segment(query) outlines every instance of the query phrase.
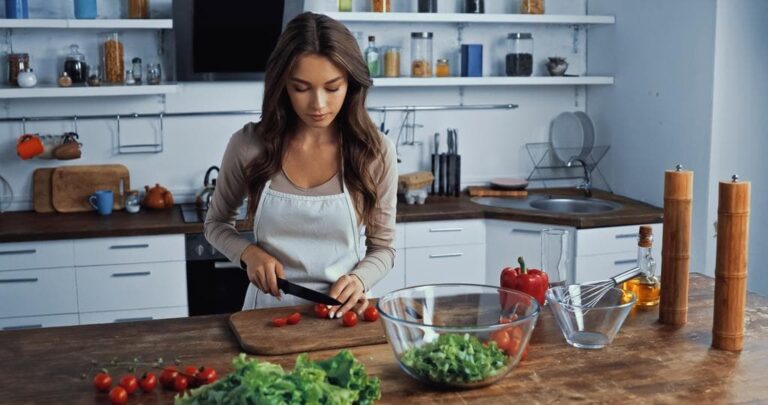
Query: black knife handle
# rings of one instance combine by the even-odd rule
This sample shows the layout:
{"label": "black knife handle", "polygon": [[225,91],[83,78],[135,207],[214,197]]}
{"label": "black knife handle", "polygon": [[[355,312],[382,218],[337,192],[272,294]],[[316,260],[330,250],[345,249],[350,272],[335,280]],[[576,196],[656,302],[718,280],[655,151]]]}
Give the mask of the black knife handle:
{"label": "black knife handle", "polygon": [[446,191],[447,169],[447,157],[444,153],[439,155],[439,173],[440,173],[438,185],[438,195],[445,195]]}
{"label": "black knife handle", "polygon": [[431,194],[437,194],[438,190],[437,184],[439,180],[438,171],[438,155],[433,153],[431,156],[431,169],[433,176],[433,181],[431,185]]}

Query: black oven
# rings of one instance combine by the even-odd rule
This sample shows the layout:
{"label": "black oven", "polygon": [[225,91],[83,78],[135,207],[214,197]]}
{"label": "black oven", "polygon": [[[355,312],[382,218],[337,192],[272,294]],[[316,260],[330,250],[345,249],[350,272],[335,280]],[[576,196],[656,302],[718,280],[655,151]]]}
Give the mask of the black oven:
{"label": "black oven", "polygon": [[[249,282],[246,272],[238,266],[230,262],[223,254],[219,252],[207,241],[202,233],[185,234],[187,290],[189,316],[231,313],[241,310]],[[203,215],[197,221],[191,215],[194,211],[194,207],[182,206],[182,212],[185,216],[185,222],[201,222]],[[254,241],[253,232],[241,232],[241,237]]]}

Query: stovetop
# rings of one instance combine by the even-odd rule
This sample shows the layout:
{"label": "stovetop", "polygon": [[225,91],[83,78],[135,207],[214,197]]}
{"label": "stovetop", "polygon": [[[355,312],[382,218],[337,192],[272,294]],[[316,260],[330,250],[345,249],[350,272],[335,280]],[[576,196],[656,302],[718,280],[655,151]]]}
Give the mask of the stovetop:
{"label": "stovetop", "polygon": [[[195,204],[181,204],[181,211],[184,223],[200,223],[204,222],[206,215],[207,211],[198,209]],[[239,209],[238,215],[236,216],[236,220],[244,220],[246,217],[246,213],[247,207],[244,203]]]}

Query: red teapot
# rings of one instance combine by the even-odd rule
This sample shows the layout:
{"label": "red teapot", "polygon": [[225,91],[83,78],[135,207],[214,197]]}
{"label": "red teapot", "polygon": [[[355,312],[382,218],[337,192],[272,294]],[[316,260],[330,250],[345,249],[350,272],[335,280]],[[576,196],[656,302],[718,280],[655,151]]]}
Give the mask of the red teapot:
{"label": "red teapot", "polygon": [[174,202],[173,197],[170,191],[156,183],[154,187],[145,186],[146,193],[142,205],[143,205],[151,209],[161,210],[171,208]]}

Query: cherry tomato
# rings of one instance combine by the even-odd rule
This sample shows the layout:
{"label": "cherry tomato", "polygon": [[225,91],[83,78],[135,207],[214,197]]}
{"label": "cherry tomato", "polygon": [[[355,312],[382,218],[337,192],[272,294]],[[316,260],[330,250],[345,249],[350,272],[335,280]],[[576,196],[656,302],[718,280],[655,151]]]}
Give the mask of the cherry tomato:
{"label": "cherry tomato", "polygon": [[182,375],[177,375],[174,381],[173,386],[174,390],[178,391],[176,392],[181,392],[187,389],[188,383],[188,379],[186,376]]}
{"label": "cherry tomato", "polygon": [[93,382],[94,387],[98,390],[102,392],[108,392],[112,385],[112,380],[109,374],[101,372],[94,377]]}
{"label": "cherry tomato", "polygon": [[286,325],[287,323],[287,318],[283,317],[275,317],[277,318],[273,318],[272,321],[273,326],[278,327],[282,327]]}
{"label": "cherry tomato", "polygon": [[179,374],[175,367],[168,367],[163,370],[159,379],[162,386],[168,389],[173,389],[175,379]]}
{"label": "cherry tomato", "polygon": [[343,315],[342,322],[344,326],[350,327],[355,326],[358,322],[358,318],[357,314],[353,311],[348,311]]}
{"label": "cherry tomato", "polygon": [[294,312],[287,317],[287,323],[291,325],[294,325],[298,323],[301,319],[301,314],[298,312]]}
{"label": "cherry tomato", "polygon": [[143,391],[148,393],[154,390],[156,386],[158,381],[156,375],[150,372],[148,372],[143,374],[143,375],[139,381],[139,386]]}
{"label": "cherry tomato", "polygon": [[329,310],[327,306],[323,304],[316,304],[314,307],[314,312],[317,318],[328,318],[329,316]]}
{"label": "cherry tomato", "polygon": [[374,322],[378,320],[379,319],[379,315],[378,310],[374,307],[367,307],[363,314],[364,320],[370,322]]}
{"label": "cherry tomato", "polygon": [[138,383],[137,379],[134,375],[131,374],[123,376],[120,380],[119,385],[125,389],[128,394],[135,392],[138,387]]}
{"label": "cherry tomato", "polygon": [[209,384],[214,382],[218,379],[218,375],[215,369],[206,367],[201,367],[197,376],[198,382],[201,385]]}
{"label": "cherry tomato", "polygon": [[122,405],[128,403],[128,394],[125,388],[121,387],[122,386],[118,386],[114,388],[109,392],[109,397],[113,405]]}
{"label": "cherry tomato", "polygon": [[194,366],[187,366],[184,371],[185,377],[187,377],[188,383],[191,388],[195,388],[195,387],[199,386],[197,377],[199,373],[198,367]]}
{"label": "cherry tomato", "polygon": [[506,352],[509,348],[511,340],[506,330],[500,330],[493,333],[491,337],[496,343],[498,348]]}

